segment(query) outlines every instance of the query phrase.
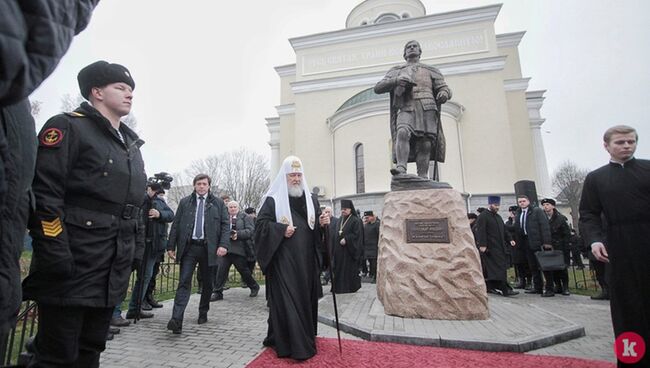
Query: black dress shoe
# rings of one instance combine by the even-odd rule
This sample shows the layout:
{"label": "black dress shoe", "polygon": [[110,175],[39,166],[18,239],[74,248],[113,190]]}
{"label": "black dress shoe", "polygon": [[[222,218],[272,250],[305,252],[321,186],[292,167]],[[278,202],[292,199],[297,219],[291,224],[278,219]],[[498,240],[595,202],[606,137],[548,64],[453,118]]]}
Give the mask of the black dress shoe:
{"label": "black dress shoe", "polygon": [[197,322],[199,325],[207,323],[207,314],[200,314]]}
{"label": "black dress shoe", "polygon": [[517,295],[519,294],[519,292],[512,290],[505,290],[507,291],[502,294],[505,297]]}
{"label": "black dress shoe", "polygon": [[529,290],[525,290],[525,293],[528,294],[541,294],[543,293],[542,290],[538,290],[533,289]]}
{"label": "black dress shoe", "polygon": [[212,294],[210,300],[211,302],[221,300],[223,300],[223,295],[224,294],[215,292],[215,293]]}
{"label": "black dress shoe", "polygon": [[609,293],[605,290],[601,290],[601,292],[597,295],[589,297],[593,300],[609,300]]}
{"label": "black dress shoe", "polygon": [[541,296],[544,297],[551,297],[555,296],[555,293],[551,290],[547,290],[543,292]]}
{"label": "black dress shoe", "polygon": [[130,325],[132,323],[121,316],[118,317],[114,317],[110,320],[110,324],[111,326],[120,327],[125,327]]}
{"label": "black dress shoe", "polygon": [[108,330],[111,334],[115,335],[120,333],[120,329],[116,327],[110,326],[109,325],[109,330]]}
{"label": "black dress shoe", "polygon": [[[139,317],[139,319],[144,319],[153,318],[154,316],[154,314],[149,312],[141,311]],[[128,311],[126,315],[126,319],[134,319],[136,316],[136,311]]]}
{"label": "black dress shoe", "polygon": [[561,293],[564,296],[568,296],[570,295],[570,291],[567,289],[563,289]]}
{"label": "black dress shoe", "polygon": [[152,309],[152,307],[146,300],[142,302],[141,309],[145,311],[151,311]]}
{"label": "black dress shoe", "polygon": [[252,289],[251,290],[250,294],[248,295],[251,297],[256,297],[258,295],[260,288],[259,284],[256,288]]}
{"label": "black dress shoe", "polygon": [[178,320],[171,318],[167,325],[167,329],[171,331],[172,331],[173,334],[181,334],[182,330],[182,323]]}

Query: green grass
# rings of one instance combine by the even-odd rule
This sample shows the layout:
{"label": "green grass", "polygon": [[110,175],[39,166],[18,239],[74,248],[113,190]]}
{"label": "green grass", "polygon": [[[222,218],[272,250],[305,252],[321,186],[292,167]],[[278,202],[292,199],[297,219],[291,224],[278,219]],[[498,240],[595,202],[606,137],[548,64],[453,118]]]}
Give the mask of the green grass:
{"label": "green grass", "polygon": [[[600,293],[600,288],[591,271],[587,268],[580,270],[570,267],[568,268],[569,282],[569,289],[571,293],[579,295],[593,296]],[[508,281],[512,284],[516,282],[514,268],[509,268],[507,273],[508,277]]]}

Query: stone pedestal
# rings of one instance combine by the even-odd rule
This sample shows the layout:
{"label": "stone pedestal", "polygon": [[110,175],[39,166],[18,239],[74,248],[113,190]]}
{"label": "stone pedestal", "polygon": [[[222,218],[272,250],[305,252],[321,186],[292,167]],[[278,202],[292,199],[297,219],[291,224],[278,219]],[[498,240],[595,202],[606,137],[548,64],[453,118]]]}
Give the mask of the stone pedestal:
{"label": "stone pedestal", "polygon": [[[377,296],[382,303],[386,314],[409,318],[417,318],[451,320],[476,320],[489,318],[486,289],[481,269],[480,259],[466,215],[466,209],[461,194],[452,189],[430,189],[428,190],[409,190],[390,192],[385,195],[381,221],[378,260],[377,281]],[[433,220],[438,223],[440,219],[447,219],[448,243],[422,243],[416,242],[420,234],[410,231],[411,242],[407,242],[406,220]],[[441,231],[435,231],[433,235],[441,235]]]}

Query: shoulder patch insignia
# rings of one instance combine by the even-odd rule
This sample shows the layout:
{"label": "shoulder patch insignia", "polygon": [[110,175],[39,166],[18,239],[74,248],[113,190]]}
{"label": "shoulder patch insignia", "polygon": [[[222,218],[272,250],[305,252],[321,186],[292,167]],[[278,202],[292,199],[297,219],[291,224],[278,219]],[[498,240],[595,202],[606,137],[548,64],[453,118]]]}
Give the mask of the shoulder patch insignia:
{"label": "shoulder patch insignia", "polygon": [[57,237],[62,231],[62,225],[60,219],[58,217],[51,221],[47,221],[43,220],[41,222],[44,236],[51,237]]}
{"label": "shoulder patch insignia", "polygon": [[55,147],[59,145],[62,141],[64,136],[63,132],[57,128],[48,128],[41,134],[40,141],[41,145],[47,147]]}

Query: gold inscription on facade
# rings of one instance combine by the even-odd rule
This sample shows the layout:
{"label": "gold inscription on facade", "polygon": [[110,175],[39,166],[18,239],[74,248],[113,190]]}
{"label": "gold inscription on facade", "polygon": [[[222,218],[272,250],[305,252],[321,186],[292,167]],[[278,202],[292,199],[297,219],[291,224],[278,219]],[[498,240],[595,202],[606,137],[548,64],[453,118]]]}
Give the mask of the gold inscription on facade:
{"label": "gold inscription on facade", "polygon": [[[325,52],[306,53],[302,57],[302,75],[305,76],[393,64],[403,62],[403,45],[406,41],[400,43],[383,41],[379,39],[366,45],[347,48],[338,48]],[[480,29],[433,36],[418,39],[423,49],[423,61],[461,55],[488,51],[487,35],[485,31]]]}

